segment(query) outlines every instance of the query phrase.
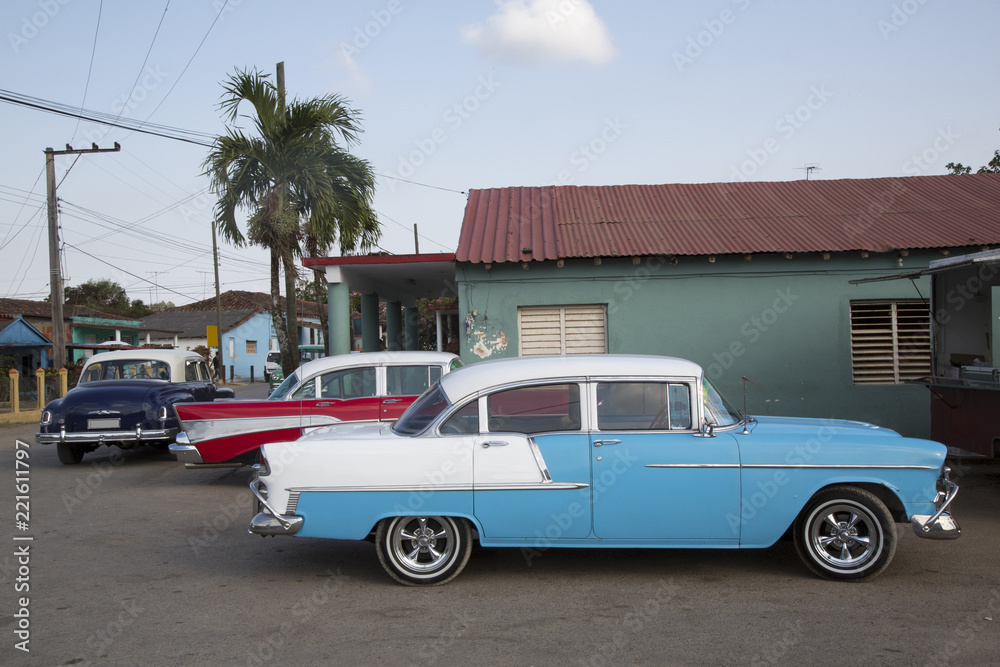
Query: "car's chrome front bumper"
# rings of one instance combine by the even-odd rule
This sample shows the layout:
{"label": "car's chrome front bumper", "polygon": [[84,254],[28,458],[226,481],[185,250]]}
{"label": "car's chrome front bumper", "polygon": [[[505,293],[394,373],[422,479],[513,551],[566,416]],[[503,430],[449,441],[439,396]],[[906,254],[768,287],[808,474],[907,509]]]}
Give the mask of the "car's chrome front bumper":
{"label": "car's chrome front bumper", "polygon": [[959,486],[949,478],[950,469],[945,467],[938,481],[940,491],[938,498],[935,503],[936,511],[933,515],[911,515],[911,525],[915,533],[921,538],[945,540],[956,539],[961,536],[961,529],[958,523],[950,513],[945,512],[957,494]]}
{"label": "car's chrome front bumper", "polygon": [[296,515],[282,515],[275,510],[267,503],[266,496],[260,491],[260,487],[263,482],[258,478],[254,478],[250,483],[250,489],[263,509],[252,518],[248,532],[262,536],[293,535],[300,530],[304,522],[304,517]]}
{"label": "car's chrome front bumper", "polygon": [[65,443],[98,445],[119,442],[156,442],[171,441],[175,439],[179,429],[154,429],[144,430],[138,425],[135,430],[123,431],[91,431],[67,432],[62,427],[59,433],[36,433],[36,442],[40,444],[54,444]]}

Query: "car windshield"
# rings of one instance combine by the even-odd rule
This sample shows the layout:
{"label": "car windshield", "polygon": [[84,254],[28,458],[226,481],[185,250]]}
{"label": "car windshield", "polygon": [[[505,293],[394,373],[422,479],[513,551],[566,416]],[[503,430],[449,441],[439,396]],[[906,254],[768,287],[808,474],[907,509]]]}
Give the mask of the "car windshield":
{"label": "car windshield", "polygon": [[704,395],[705,417],[708,422],[714,422],[716,427],[725,427],[741,423],[742,417],[738,410],[731,405],[714,387],[708,378],[705,378],[703,383],[704,389]]}
{"label": "car windshield", "polygon": [[403,414],[394,424],[392,428],[395,433],[402,435],[412,435],[422,432],[444,410],[449,406],[449,402],[439,384],[435,384],[432,388],[418,398]]}
{"label": "car windshield", "polygon": [[138,358],[134,359],[119,359],[93,362],[87,365],[79,380],[80,384],[104,380],[131,379],[149,379],[170,380],[170,365],[163,361]]}
{"label": "car windshield", "polygon": [[266,362],[273,363],[281,363],[280,352],[272,351],[267,354]]}
{"label": "car windshield", "polygon": [[297,370],[282,381],[280,385],[272,392],[268,398],[268,400],[283,400],[289,392],[298,382],[298,372]]}

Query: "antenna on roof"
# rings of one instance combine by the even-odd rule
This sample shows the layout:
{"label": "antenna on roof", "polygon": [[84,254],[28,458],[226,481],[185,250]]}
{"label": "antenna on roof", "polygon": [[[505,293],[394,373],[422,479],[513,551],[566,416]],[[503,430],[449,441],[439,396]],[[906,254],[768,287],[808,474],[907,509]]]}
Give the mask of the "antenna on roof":
{"label": "antenna on roof", "polygon": [[810,180],[810,176],[811,172],[817,170],[821,170],[821,167],[816,163],[809,163],[804,166],[797,169],[806,171],[806,180]]}

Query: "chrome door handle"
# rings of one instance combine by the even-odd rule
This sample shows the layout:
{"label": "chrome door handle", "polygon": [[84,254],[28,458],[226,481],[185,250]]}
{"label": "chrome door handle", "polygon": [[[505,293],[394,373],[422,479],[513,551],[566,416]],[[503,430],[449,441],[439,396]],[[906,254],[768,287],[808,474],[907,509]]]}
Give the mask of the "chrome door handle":
{"label": "chrome door handle", "polygon": [[594,440],[594,447],[599,447],[603,445],[613,445],[622,443],[617,439],[609,439],[605,440]]}
{"label": "chrome door handle", "polygon": [[401,399],[385,399],[384,398],[383,403],[387,404],[396,403],[400,402]]}
{"label": "chrome door handle", "polygon": [[509,443],[506,441],[484,441],[481,446],[484,448],[496,447],[500,447],[507,446]]}

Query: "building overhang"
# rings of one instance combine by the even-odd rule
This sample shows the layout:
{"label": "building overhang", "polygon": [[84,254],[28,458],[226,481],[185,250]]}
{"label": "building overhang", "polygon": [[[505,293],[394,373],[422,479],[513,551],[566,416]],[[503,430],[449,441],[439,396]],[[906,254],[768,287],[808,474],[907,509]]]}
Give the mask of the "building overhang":
{"label": "building overhang", "polygon": [[346,283],[351,291],[363,293],[376,293],[382,301],[400,301],[405,306],[414,306],[417,299],[456,296],[455,275],[455,253],[437,253],[435,254],[377,255],[304,258],[302,263],[306,267],[318,272],[323,272],[330,283]]}

